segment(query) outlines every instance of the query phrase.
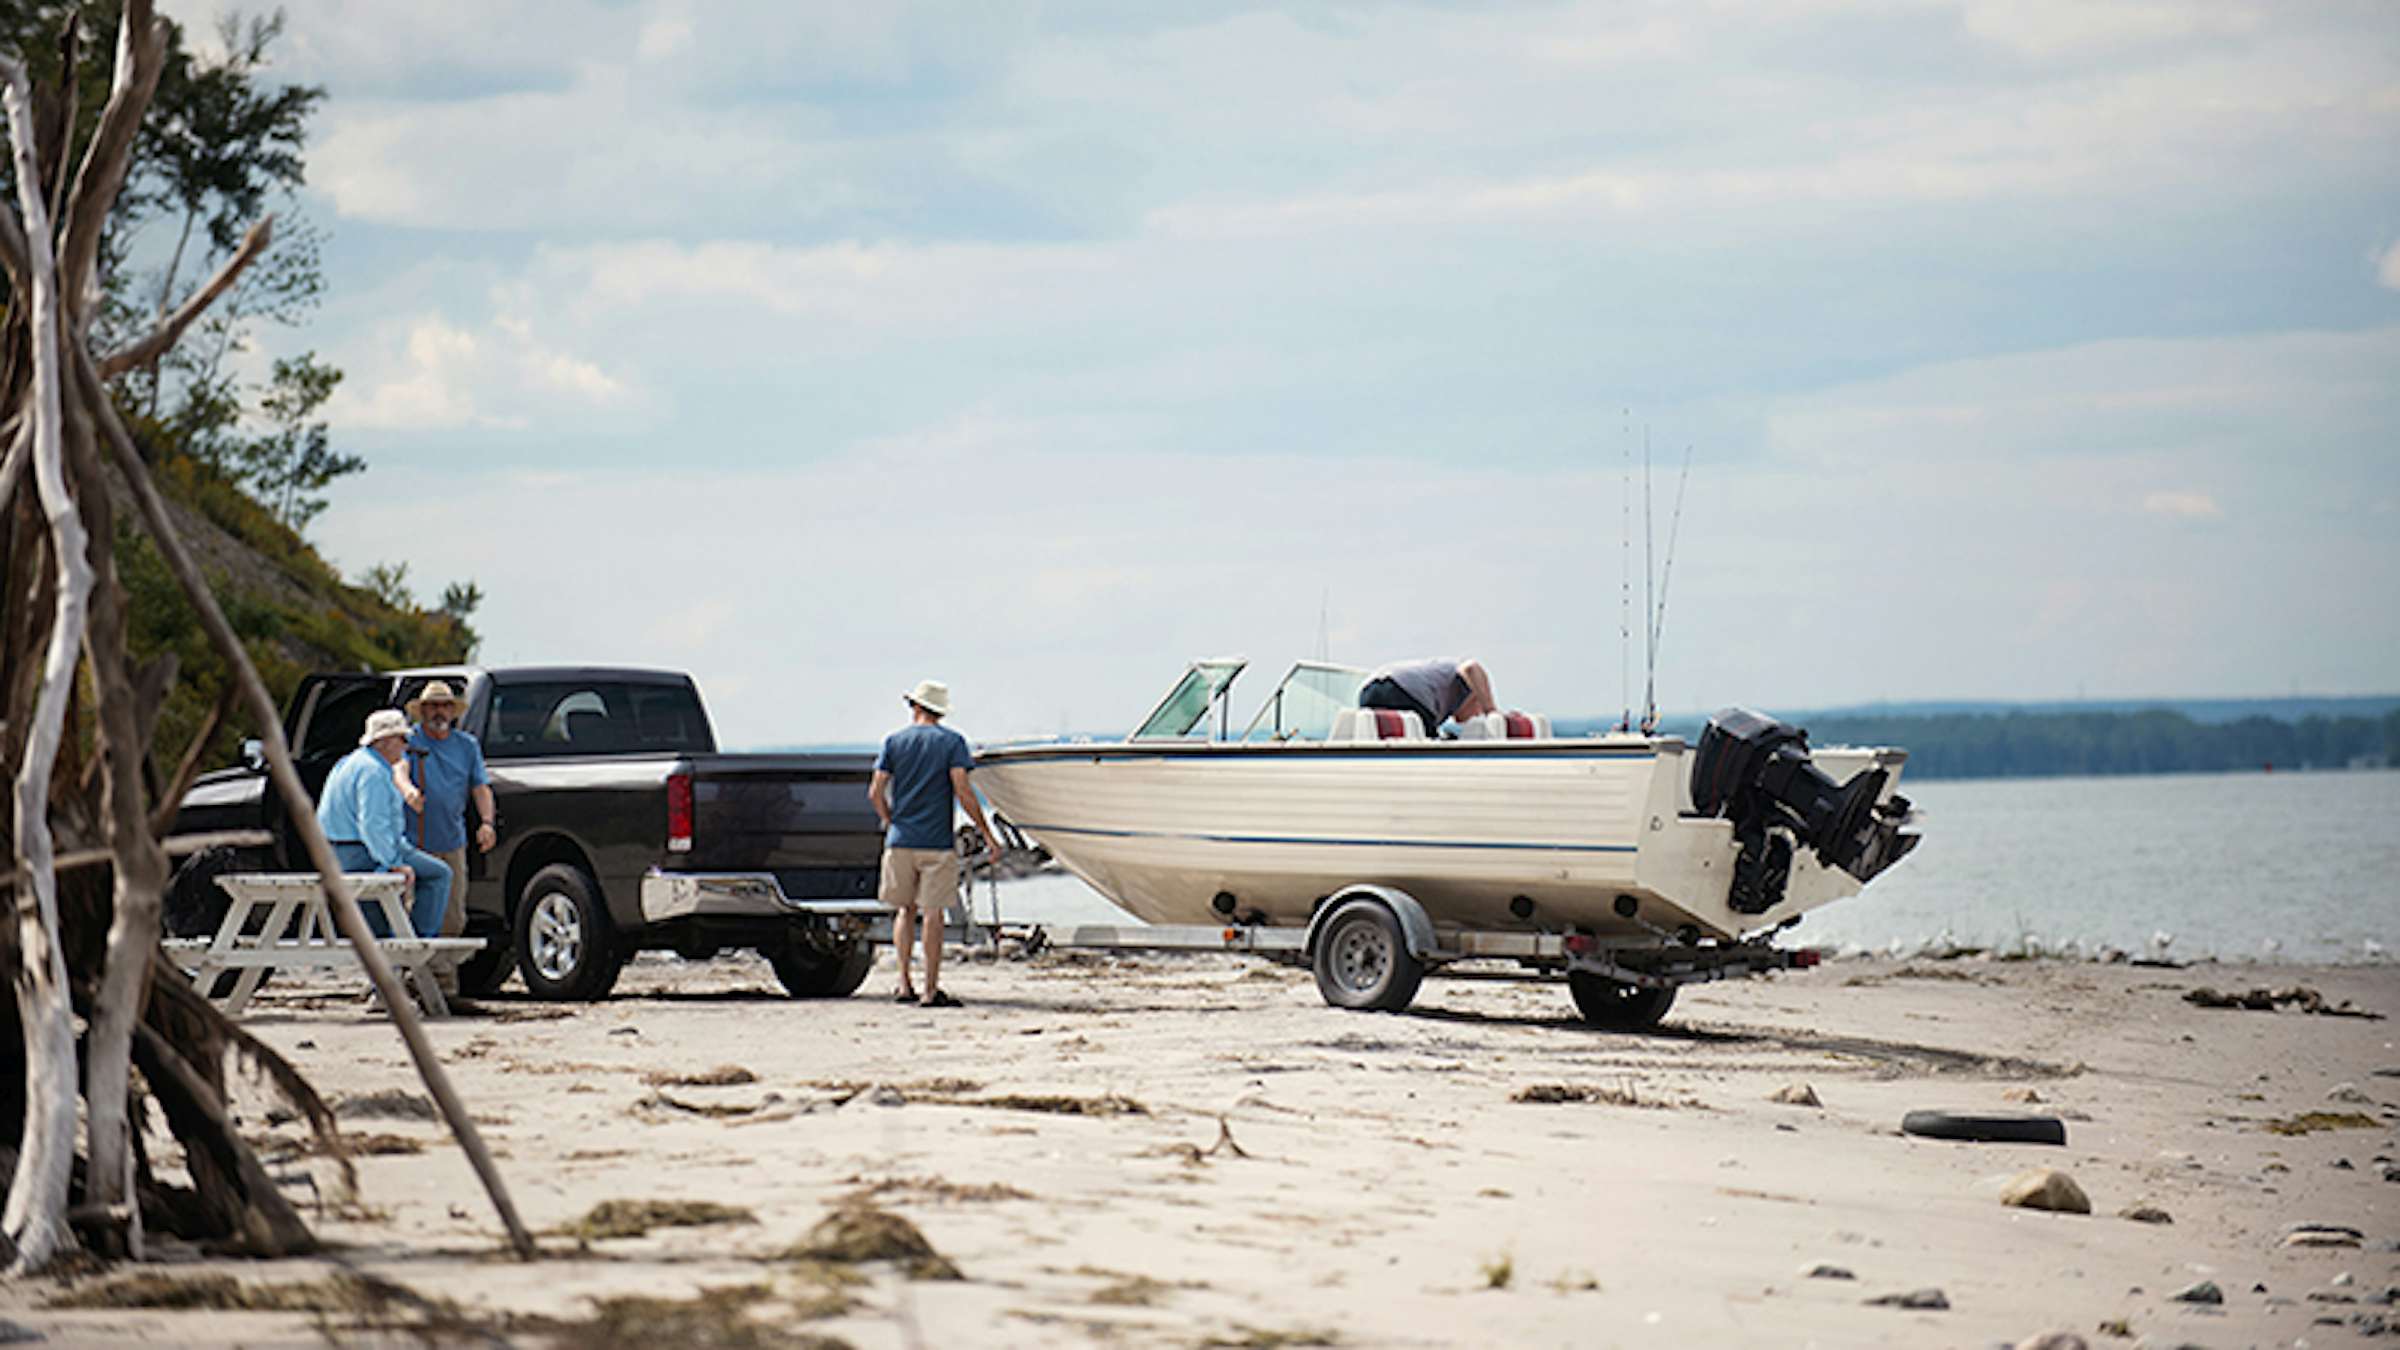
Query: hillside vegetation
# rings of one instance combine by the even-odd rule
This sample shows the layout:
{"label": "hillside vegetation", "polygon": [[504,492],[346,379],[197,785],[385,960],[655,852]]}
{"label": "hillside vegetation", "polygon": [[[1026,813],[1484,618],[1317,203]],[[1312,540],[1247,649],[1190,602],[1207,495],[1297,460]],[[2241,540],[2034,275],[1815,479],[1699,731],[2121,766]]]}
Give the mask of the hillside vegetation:
{"label": "hillside vegetation", "polygon": [[[312,669],[364,669],[460,662],[471,658],[478,638],[469,621],[476,596],[471,587],[452,587],[443,605],[420,605],[407,590],[404,566],[377,569],[374,586],[347,583],[302,537],[230,478],[196,457],[153,449],[155,474],[227,615],[280,703]],[[225,690],[226,674],[150,541],[125,525],[130,510],[121,512],[115,552],[128,597],[130,647],[140,663],[171,652],[179,672],[160,716],[161,749],[187,746]],[[258,733],[237,718],[217,730],[203,764],[230,763],[244,738]]]}

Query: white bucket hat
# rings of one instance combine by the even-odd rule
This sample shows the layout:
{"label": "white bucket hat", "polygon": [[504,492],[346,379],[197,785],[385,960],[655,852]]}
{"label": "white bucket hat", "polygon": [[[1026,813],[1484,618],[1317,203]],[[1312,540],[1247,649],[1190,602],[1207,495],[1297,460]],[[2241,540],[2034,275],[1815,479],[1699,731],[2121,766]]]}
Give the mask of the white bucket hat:
{"label": "white bucket hat", "polygon": [[908,702],[924,708],[938,717],[948,716],[950,710],[950,698],[948,686],[943,682],[932,680],[920,680],[915,687],[904,696]]}
{"label": "white bucket hat", "polygon": [[407,736],[410,730],[406,716],[399,709],[379,709],[369,715],[358,744],[365,747],[387,736]]}

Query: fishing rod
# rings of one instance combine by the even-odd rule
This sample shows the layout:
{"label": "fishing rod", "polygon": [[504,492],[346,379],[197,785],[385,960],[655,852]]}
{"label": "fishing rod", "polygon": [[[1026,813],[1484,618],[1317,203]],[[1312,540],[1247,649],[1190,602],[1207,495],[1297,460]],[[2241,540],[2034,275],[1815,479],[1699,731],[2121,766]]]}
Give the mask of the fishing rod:
{"label": "fishing rod", "polygon": [[1655,606],[1650,619],[1648,689],[1643,730],[1646,735],[1655,732],[1658,721],[1655,693],[1655,671],[1657,654],[1663,635],[1663,625],[1676,546],[1692,457],[1692,446],[1688,442],[1679,478],[1671,519],[1669,539],[1659,579]]}
{"label": "fishing rod", "polygon": [[1630,628],[1630,540],[1631,450],[1629,408],[1622,411],[1621,434],[1624,451],[1621,486],[1622,543],[1621,586],[1620,652],[1622,707],[1618,731],[1631,731]]}

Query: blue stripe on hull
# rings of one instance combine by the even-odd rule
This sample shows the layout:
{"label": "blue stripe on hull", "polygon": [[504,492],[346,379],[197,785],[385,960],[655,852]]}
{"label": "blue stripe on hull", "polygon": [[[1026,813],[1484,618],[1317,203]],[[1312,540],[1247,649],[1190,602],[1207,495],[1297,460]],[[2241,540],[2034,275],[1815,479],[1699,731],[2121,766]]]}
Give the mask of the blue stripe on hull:
{"label": "blue stripe on hull", "polygon": [[1153,838],[1239,844],[1279,844],[1313,846],[1371,847],[1601,853],[1636,853],[1634,845],[1594,845],[1532,842],[1486,842],[1229,835],[1104,829],[1024,822],[1017,822],[1019,828],[1033,833],[1054,832],[1116,838]]}

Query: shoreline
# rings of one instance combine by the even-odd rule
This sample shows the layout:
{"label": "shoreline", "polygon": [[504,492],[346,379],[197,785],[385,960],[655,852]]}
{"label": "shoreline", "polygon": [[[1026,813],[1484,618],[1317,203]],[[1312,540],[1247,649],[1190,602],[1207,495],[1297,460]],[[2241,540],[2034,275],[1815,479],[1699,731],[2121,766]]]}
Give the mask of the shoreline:
{"label": "shoreline", "polygon": [[[322,1344],[310,1320],[405,1344],[433,1305],[512,1344],[593,1343],[609,1298],[660,1298],[660,1317],[722,1316],[849,1344],[2007,1344],[2053,1329],[2109,1344],[2103,1326],[2162,1344],[2345,1343],[2400,1279],[2400,1164],[2400,1080],[2400,1022],[2192,1006],[2190,988],[2305,985],[2389,1020],[2400,1015],[2400,982],[2388,966],[1848,960],[1771,978],[1687,988],[1659,1034],[1615,1036],[1583,1028],[1560,987],[1433,978],[1408,1015],[1342,1013],[1323,1006],[1307,973],[1234,957],[1073,954],[997,963],[954,955],[944,978],[968,1006],[942,1013],[891,1004],[889,954],[859,996],[816,1004],[783,999],[754,958],[637,960],[612,1001],[581,1007],[499,999],[430,1029],[549,1254],[531,1267],[495,1258],[499,1235],[464,1160],[428,1121],[346,1115],[345,1130],[405,1141],[358,1161],[362,1207],[310,1217],[337,1257],[260,1264],[197,1258],[167,1270],[281,1284],[355,1270],[434,1301],[354,1313],[45,1309],[59,1283],[21,1280],[0,1293],[0,1317],[76,1344]],[[243,1024],[293,1059],[327,1096],[418,1092],[392,1028],[361,1009],[351,980],[277,981]],[[891,1262],[832,1267],[787,1256],[825,1218],[856,1198],[909,1221],[963,1279],[915,1279]],[[1899,1134],[1901,1115],[1922,1108],[2050,1113],[2066,1121],[2066,1147],[1956,1143]],[[750,1217],[587,1242],[554,1235],[608,1200],[708,1201]],[[2034,1166],[2066,1170],[2091,1199],[2089,1216],[2001,1206],[2008,1177]],[[289,1152],[270,1164],[307,1193],[331,1194],[332,1164]],[[2355,1228],[2357,1246],[2285,1247],[2296,1222]],[[255,1087],[237,1088],[246,1129],[284,1139]],[[1873,1305],[1869,1299],[1939,1288],[1943,1310]],[[2207,1306],[2169,1297],[2206,1280],[2224,1300]],[[2118,1217],[2144,1205],[2172,1215],[2166,1224]],[[1805,1085],[1819,1106],[1769,1100]],[[702,1082],[721,1065],[749,1081]]]}

